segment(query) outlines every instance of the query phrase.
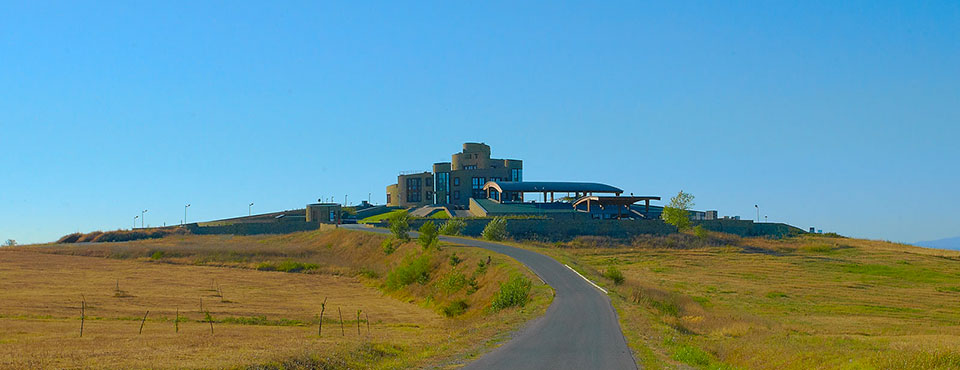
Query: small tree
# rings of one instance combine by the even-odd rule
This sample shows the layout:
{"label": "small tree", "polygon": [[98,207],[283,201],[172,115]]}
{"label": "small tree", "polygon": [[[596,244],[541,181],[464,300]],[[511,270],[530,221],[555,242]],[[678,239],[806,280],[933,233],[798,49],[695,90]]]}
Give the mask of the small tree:
{"label": "small tree", "polygon": [[433,221],[428,221],[419,228],[419,234],[418,241],[424,249],[428,249],[438,243],[438,229],[436,225]]}
{"label": "small tree", "polygon": [[465,223],[462,218],[455,217],[450,219],[444,223],[440,230],[440,234],[445,235],[449,235],[454,236],[459,235],[465,227]]}
{"label": "small tree", "polygon": [[12,246],[16,246],[17,244],[18,243],[14,240],[12,239],[8,239],[1,245],[4,246],[8,247]]}
{"label": "small tree", "polygon": [[689,210],[693,205],[694,195],[681,191],[671,199],[669,204],[663,208],[663,211],[661,217],[666,223],[676,226],[679,230],[684,230],[690,227]]}
{"label": "small tree", "polygon": [[409,222],[409,217],[408,212],[404,211],[392,216],[389,220],[389,228],[396,238],[402,242],[405,242],[410,240],[408,233],[410,229]]}
{"label": "small tree", "polygon": [[500,241],[505,239],[507,235],[506,230],[506,219],[502,217],[494,217],[486,226],[481,234],[484,239],[494,241]]}

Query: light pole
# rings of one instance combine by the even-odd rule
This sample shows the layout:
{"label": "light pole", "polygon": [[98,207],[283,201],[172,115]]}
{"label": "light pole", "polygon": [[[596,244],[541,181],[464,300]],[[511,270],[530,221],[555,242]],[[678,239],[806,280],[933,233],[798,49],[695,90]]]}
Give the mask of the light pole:
{"label": "light pole", "polygon": [[140,219],[141,221],[141,228],[144,228],[144,221],[145,219],[144,214],[149,211],[147,210],[143,210],[141,213]]}
{"label": "light pole", "polygon": [[764,222],[767,223],[768,221],[768,215],[764,215]]}
{"label": "light pole", "polygon": [[182,225],[185,225],[187,221],[187,208],[191,206],[191,204],[186,204],[184,208],[184,218],[182,222]]}
{"label": "light pole", "polygon": [[134,219],[133,224],[133,228],[131,229],[135,229],[136,225],[136,220],[141,216],[135,216]]}
{"label": "light pole", "polygon": [[248,216],[251,216],[252,214],[252,207],[254,204],[252,201],[248,206]]}
{"label": "light pole", "polygon": [[760,218],[759,215],[759,209],[758,205],[755,205],[755,206],[757,213],[757,222],[759,223]]}
{"label": "light pole", "polygon": [[347,195],[344,196],[345,201],[344,199],[344,204],[342,205],[346,206],[347,204]]}

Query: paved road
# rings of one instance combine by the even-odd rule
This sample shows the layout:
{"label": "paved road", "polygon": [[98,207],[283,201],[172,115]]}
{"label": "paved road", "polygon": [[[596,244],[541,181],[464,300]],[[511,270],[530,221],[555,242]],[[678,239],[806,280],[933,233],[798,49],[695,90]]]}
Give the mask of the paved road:
{"label": "paved road", "polygon": [[[556,296],[544,315],[530,322],[506,343],[471,363],[467,364],[466,369],[638,369],[621,332],[616,314],[607,296],[564,265],[549,257],[538,253],[497,243],[442,236],[441,240],[453,243],[486,249],[509,256],[526,265],[555,290]],[[349,229],[387,233],[387,230],[367,228],[361,225],[343,225]]]}

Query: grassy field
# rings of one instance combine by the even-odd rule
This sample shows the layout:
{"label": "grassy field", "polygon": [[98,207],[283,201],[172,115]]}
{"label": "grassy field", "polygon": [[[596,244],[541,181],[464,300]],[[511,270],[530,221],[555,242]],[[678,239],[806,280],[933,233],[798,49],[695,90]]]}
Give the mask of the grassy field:
{"label": "grassy field", "polygon": [[[702,239],[684,234],[667,237],[640,238],[626,243],[600,238],[582,238],[567,243],[541,244],[539,250],[565,260],[609,288],[627,338],[638,359],[647,369],[670,368],[680,364],[707,369],[745,368],[756,369],[960,369],[960,252],[928,249],[886,242],[809,236],[778,240],[744,238],[714,233]],[[618,285],[613,278],[622,273],[624,281]]]}
{"label": "grassy field", "polygon": [[[388,256],[383,249],[384,236],[343,230],[326,230],[277,236],[180,236],[120,243],[32,246],[0,249],[0,368],[72,367],[195,367],[218,368],[322,366],[336,368],[452,367],[484,352],[528,319],[543,313],[551,298],[550,290],[514,261],[476,248],[447,248],[425,251],[413,243],[399,245]],[[525,307],[494,310],[489,307],[502,282],[521,275],[534,281],[530,302]],[[79,337],[81,296],[86,302],[83,338]],[[326,300],[322,337],[319,333],[321,303]],[[341,334],[338,307],[343,316],[344,328]],[[138,328],[148,310],[141,335]]]}

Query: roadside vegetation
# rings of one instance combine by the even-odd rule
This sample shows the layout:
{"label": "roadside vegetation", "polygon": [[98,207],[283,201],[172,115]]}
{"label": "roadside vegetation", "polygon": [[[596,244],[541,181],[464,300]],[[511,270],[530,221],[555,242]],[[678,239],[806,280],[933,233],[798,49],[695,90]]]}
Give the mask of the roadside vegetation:
{"label": "roadside vegetation", "polygon": [[[349,368],[366,367],[381,368],[445,366],[484,352],[525,321],[543,313],[552,298],[549,287],[538,282],[516,261],[481,249],[461,247],[437,248],[436,231],[431,239],[403,241],[383,235],[325,227],[320,230],[275,236],[177,235],[164,238],[104,244],[58,244],[4,248],[0,253],[0,270],[5,271],[0,301],[13,303],[0,306],[0,367],[152,367],[156,366],[285,368],[301,363],[305,367]],[[84,337],[78,336],[81,297],[86,300]],[[518,278],[530,283],[514,290]],[[143,334],[136,333],[143,318]]]}
{"label": "roadside vegetation", "polygon": [[570,241],[550,244],[530,242],[537,250],[569,263],[609,289],[628,342],[644,369],[672,368],[680,364],[702,369],[960,369],[960,312],[956,309],[960,296],[960,252],[928,249],[899,244],[810,234],[786,239],[746,238],[694,229],[686,233],[621,240],[599,237],[581,237]]}

